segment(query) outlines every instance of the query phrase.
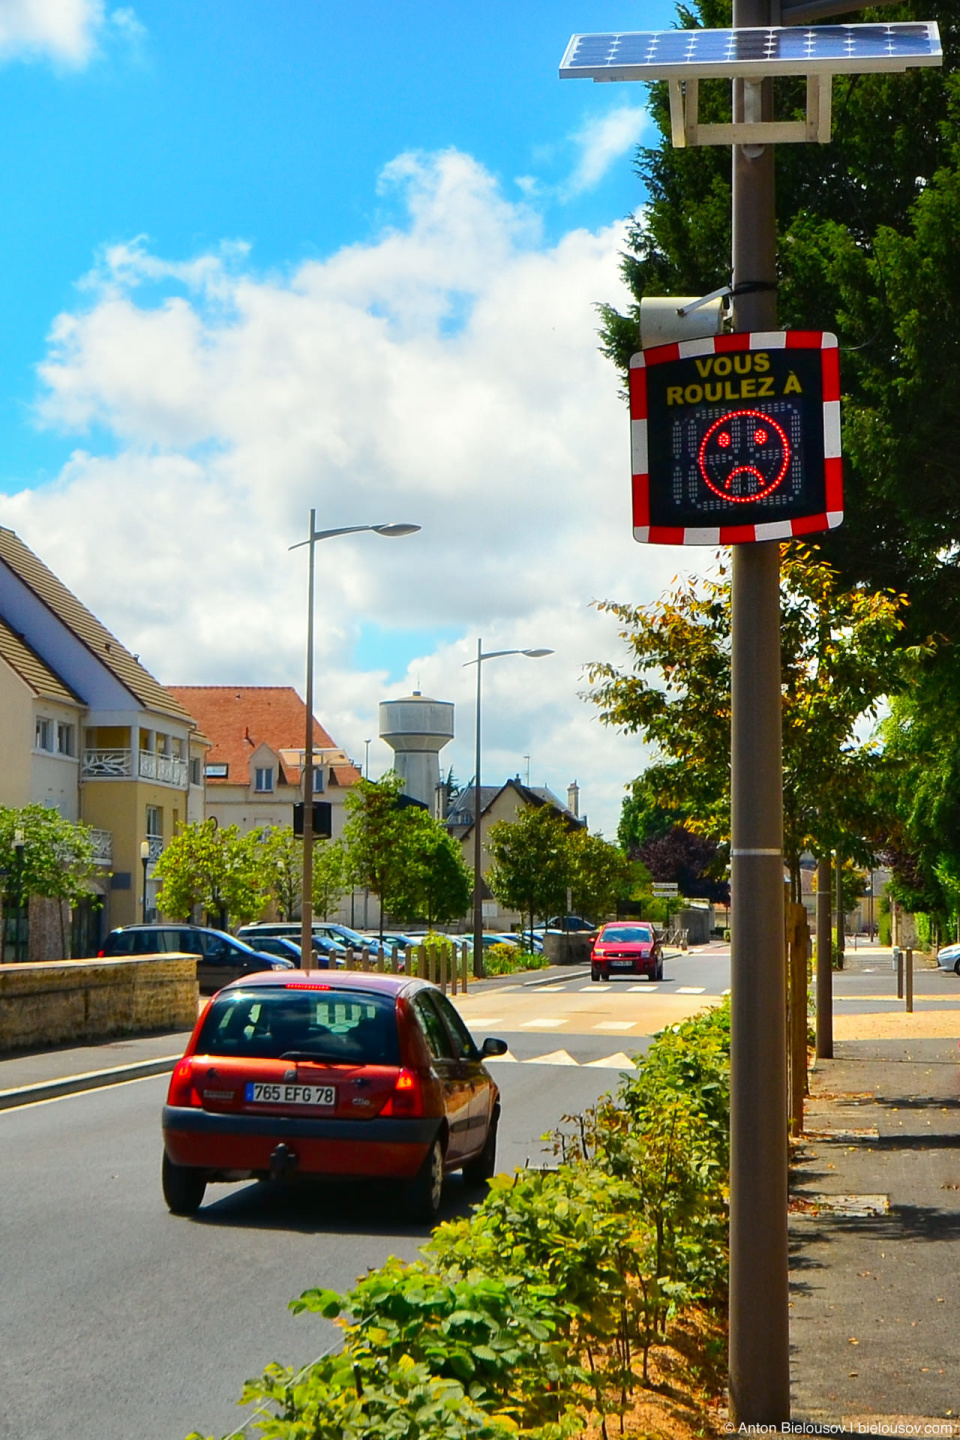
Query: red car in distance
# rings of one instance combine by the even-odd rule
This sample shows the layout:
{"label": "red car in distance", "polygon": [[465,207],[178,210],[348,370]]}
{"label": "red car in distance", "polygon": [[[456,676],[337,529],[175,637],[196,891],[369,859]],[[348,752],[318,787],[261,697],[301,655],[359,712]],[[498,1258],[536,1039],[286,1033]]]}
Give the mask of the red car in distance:
{"label": "red car in distance", "polygon": [[507,1052],[506,1042],[489,1037],[479,1050],[456,1009],[435,985],[401,975],[330,972],[252,975],[220,990],[207,1005],[172,1076],[163,1116],[162,1190],[169,1209],[180,1216],[197,1212],[209,1183],[252,1179],[389,1180],[402,1182],[409,1215],[432,1223],[439,1209],[444,1175],[460,1169],[469,1183],[479,1183],[495,1174],[500,1093],[482,1061]]}
{"label": "red car in distance", "polygon": [[661,945],[653,926],[649,923],[620,921],[604,925],[595,940],[591,954],[591,981],[609,981],[611,973],[641,975],[651,980],[663,980],[663,958]]}

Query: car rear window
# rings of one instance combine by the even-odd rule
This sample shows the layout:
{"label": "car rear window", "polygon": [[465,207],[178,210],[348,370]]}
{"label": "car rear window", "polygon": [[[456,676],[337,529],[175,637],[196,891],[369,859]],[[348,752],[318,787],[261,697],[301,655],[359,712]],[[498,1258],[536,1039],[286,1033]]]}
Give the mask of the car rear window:
{"label": "car rear window", "polygon": [[230,992],[214,998],[195,1047],[197,1054],[261,1058],[314,1058],[335,1063],[400,1065],[400,1058],[394,997],[344,990],[319,991],[257,988]]}

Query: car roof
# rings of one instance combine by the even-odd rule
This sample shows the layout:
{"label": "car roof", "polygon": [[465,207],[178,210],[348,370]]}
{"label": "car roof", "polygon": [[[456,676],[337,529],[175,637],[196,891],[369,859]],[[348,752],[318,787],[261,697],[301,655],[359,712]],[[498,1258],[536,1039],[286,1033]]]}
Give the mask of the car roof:
{"label": "car roof", "polygon": [[327,990],[332,989],[361,989],[395,996],[408,989],[425,988],[437,988],[412,976],[359,971],[344,972],[327,970],[306,972],[297,970],[289,973],[289,979],[274,972],[258,973],[233,982],[217,993],[221,994],[234,989],[260,988],[265,987]]}

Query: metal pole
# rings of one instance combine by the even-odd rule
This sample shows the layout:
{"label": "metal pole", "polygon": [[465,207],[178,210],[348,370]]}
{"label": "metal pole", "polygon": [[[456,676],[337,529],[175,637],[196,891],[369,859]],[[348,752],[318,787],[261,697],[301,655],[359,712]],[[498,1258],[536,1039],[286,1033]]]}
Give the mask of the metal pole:
{"label": "metal pole", "polygon": [[[732,767],[731,782],[732,918],[731,979],[732,1001],[730,1265],[729,1353],[731,1420],[736,1424],[780,1424],[790,1417],[787,1216],[787,1123],[782,802],[779,546],[775,541],[733,546],[732,587]],[[774,203],[774,154],[771,146],[733,146],[733,286],[776,284],[776,237]],[[761,289],[735,295],[734,320],[736,330],[776,330],[776,291]],[[758,86],[736,81],[734,87],[734,120],[772,117],[771,81]],[[770,25],[770,0],[734,0],[733,21],[735,27]]]}
{"label": "metal pole", "polygon": [[476,663],[477,669],[475,774],[474,831],[474,896],[473,937],[474,941],[473,972],[475,978],[480,979],[484,975],[483,956],[482,876],[481,863],[481,822],[480,811],[481,789],[480,781],[481,751],[481,695],[482,641],[478,638]]}
{"label": "metal pole", "polygon": [[912,1013],[914,1008],[913,1001],[913,951],[912,947],[907,947],[905,954],[906,959],[905,972],[905,1009],[906,1013]]}
{"label": "metal pole", "polygon": [[845,917],[843,893],[843,859],[841,850],[838,846],[836,853],[836,902],[838,967],[841,971],[844,967],[845,953]]}
{"label": "metal pole", "polygon": [[816,914],[817,936],[816,995],[816,1055],[818,1059],[833,1059],[832,963],[832,947],[831,864],[829,854],[818,861],[817,874],[817,905]]}
{"label": "metal pole", "polygon": [[310,509],[308,585],[305,745],[304,750],[303,780],[304,784],[302,891],[301,916],[301,968],[307,972],[312,969],[312,937],[313,915],[312,892],[313,857],[313,797],[314,781],[313,746],[314,598],[316,510]]}

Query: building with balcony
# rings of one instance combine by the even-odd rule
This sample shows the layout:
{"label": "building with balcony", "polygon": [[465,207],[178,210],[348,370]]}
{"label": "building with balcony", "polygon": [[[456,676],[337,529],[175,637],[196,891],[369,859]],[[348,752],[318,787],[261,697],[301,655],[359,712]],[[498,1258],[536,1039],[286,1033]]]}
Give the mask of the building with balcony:
{"label": "building with balcony", "polygon": [[[0,804],[19,807],[33,802],[55,807],[65,817],[92,825],[102,870],[102,907],[73,918],[74,953],[91,953],[105,929],[136,920],[153,909],[155,888],[150,868],[180,824],[203,818],[203,761],[208,746],[193,716],[87,608],[74,596],[13,531],[0,527]],[[140,846],[145,840],[150,847],[145,898]],[[37,953],[42,926],[32,924],[31,957],[48,958]]]}

